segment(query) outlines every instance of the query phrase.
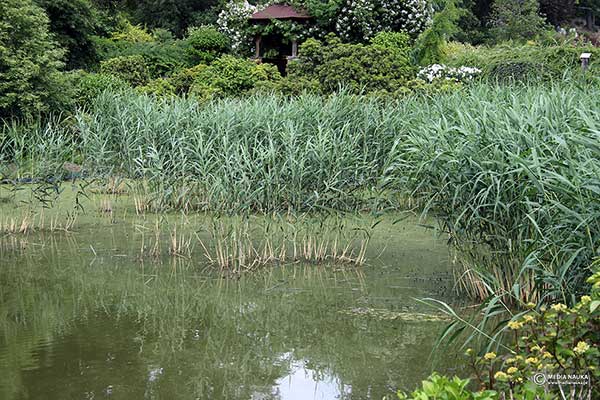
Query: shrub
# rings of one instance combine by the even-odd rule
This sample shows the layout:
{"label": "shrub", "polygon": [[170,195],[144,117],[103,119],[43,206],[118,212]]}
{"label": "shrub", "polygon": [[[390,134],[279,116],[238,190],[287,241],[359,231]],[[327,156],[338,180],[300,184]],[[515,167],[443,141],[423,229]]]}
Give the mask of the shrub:
{"label": "shrub", "polygon": [[419,78],[431,83],[437,80],[451,80],[457,82],[465,82],[473,80],[478,75],[482,72],[480,69],[472,67],[463,66],[456,68],[438,64],[434,64],[425,68],[421,69],[417,75]]}
{"label": "shrub", "polygon": [[506,61],[498,61],[489,65],[486,72],[486,76],[492,80],[500,82],[525,81],[535,80],[544,76],[546,72],[544,64],[541,62],[527,60],[517,61],[508,60]]}
{"label": "shrub", "polygon": [[497,399],[497,394],[493,391],[489,391],[473,392],[468,389],[469,379],[461,379],[457,377],[450,378],[433,373],[428,379],[422,382],[422,388],[416,390],[410,395],[399,392],[397,398],[403,400],[411,399],[418,400],[439,399],[450,400],[493,400]]}
{"label": "shrub", "polygon": [[173,34],[168,30],[163,28],[157,28],[152,31],[152,35],[155,41],[161,43],[173,43],[175,39],[174,38]]}
{"label": "shrub", "polygon": [[580,71],[580,53],[589,51],[592,55],[590,68],[592,73],[600,66],[600,49],[589,46],[576,46],[569,44],[549,46],[541,46],[534,43],[522,45],[515,45],[511,43],[495,46],[473,46],[451,43],[444,48],[444,59],[446,65],[457,67],[464,65],[474,66],[482,70],[482,76],[496,80],[550,80],[560,78],[568,71]]}
{"label": "shrub", "polygon": [[495,0],[492,6],[491,12],[490,21],[492,27],[491,32],[496,42],[510,40],[527,40],[536,37],[539,33],[545,29],[545,21],[539,14],[539,4],[538,0],[524,0],[520,1],[510,0]]}
{"label": "shrub", "polygon": [[66,81],[59,71],[63,66],[61,60],[64,54],[51,39],[48,29],[49,22],[43,10],[30,0],[2,0],[0,4],[0,118],[29,116],[44,112],[62,109],[68,105],[69,99]]}
{"label": "shrub", "polygon": [[390,92],[397,90],[409,80],[414,78],[415,72],[405,52],[401,51],[394,47],[386,47],[379,45],[344,44],[335,39],[330,38],[327,45],[322,45],[318,40],[307,40],[300,48],[300,59],[289,67],[289,76],[313,79],[319,82],[324,92],[328,93],[336,91],[342,86],[346,87],[353,92],[382,90]]}
{"label": "shrub", "polygon": [[[502,329],[509,332],[513,342],[503,342],[500,347],[505,350],[504,355],[490,350],[478,356],[472,349],[467,349],[468,364],[473,371],[473,378],[481,389],[477,392],[470,392],[467,388],[469,380],[456,377],[450,379],[435,373],[423,383],[423,387],[413,392],[411,396],[398,392],[399,399],[514,399],[544,399],[567,398],[590,399],[600,397],[600,388],[595,384],[600,378],[600,258],[590,266],[595,273],[586,280],[591,286],[591,292],[581,297],[579,302],[570,308],[560,303],[537,308],[534,303],[528,304],[526,311],[520,313],[503,325]],[[582,384],[576,385],[560,381],[562,375],[563,381],[576,380],[575,376],[586,377],[579,380]]]}
{"label": "shrub", "polygon": [[171,80],[163,78],[159,78],[150,81],[147,85],[137,87],[137,90],[142,93],[154,95],[158,97],[165,97],[174,96],[177,94],[176,89]]}
{"label": "shrub", "polygon": [[443,53],[442,49],[448,38],[458,30],[456,23],[459,17],[458,11],[455,5],[455,0],[448,0],[443,10],[435,14],[433,18],[433,23],[424,32],[420,34],[415,43],[413,51],[413,58],[416,63],[420,65],[428,65],[441,62]]}
{"label": "shrub", "polygon": [[403,32],[396,32],[384,31],[377,34],[371,41],[372,45],[391,50],[397,52],[401,54],[408,55],[410,50],[410,39],[409,35]]}
{"label": "shrub", "polygon": [[174,74],[170,79],[170,81],[173,86],[176,93],[180,95],[187,94],[202,71],[204,71],[207,67],[206,65],[200,64],[190,68],[186,68],[179,71]]}
{"label": "shrub", "polygon": [[251,46],[250,40],[251,38],[248,34],[249,25],[248,20],[251,15],[258,10],[257,6],[252,5],[246,2],[232,0],[226,3],[218,16],[217,24],[219,31],[228,37],[231,42],[232,51],[239,53],[249,49]]}
{"label": "shrub", "polygon": [[130,56],[122,56],[113,58],[102,62],[101,65],[101,73],[112,75],[121,79],[133,86],[141,86],[146,84],[150,79],[150,75],[148,67],[143,57],[139,55],[134,55]]}
{"label": "shrub", "polygon": [[154,42],[154,37],[144,28],[138,25],[134,25],[126,19],[120,19],[118,30],[111,35],[111,38],[116,41],[122,41],[134,43],[150,42]]}
{"label": "shrub", "polygon": [[203,63],[208,64],[227,51],[229,44],[227,37],[212,27],[209,26],[193,27],[189,29],[185,40],[186,44],[186,49],[190,61],[194,64],[198,64]]}
{"label": "shrub", "polygon": [[117,41],[112,39],[100,38],[95,38],[96,45],[100,60],[106,60],[119,57],[142,56],[152,78],[164,77],[172,74],[173,72],[191,65],[188,60],[188,55],[185,48],[185,44],[182,40],[177,40],[169,42],[139,42]]}
{"label": "shrub", "polygon": [[72,73],[72,83],[75,90],[74,98],[77,105],[84,106],[90,105],[99,95],[105,91],[116,92],[127,89],[129,86],[127,82],[115,76],[98,73],[89,73],[81,71],[76,71]]}
{"label": "shrub", "polygon": [[318,81],[301,77],[291,77],[287,76],[278,80],[264,81],[258,82],[256,86],[256,92],[263,92],[279,94],[285,96],[289,96],[293,97],[302,95],[304,93],[320,93],[320,86]]}
{"label": "shrub", "polygon": [[404,31],[414,38],[424,30],[430,22],[432,10],[427,0],[407,0],[403,1],[395,0],[346,0],[336,12],[335,32],[346,41],[355,42],[367,42],[376,34],[381,31]]}
{"label": "shrub", "polygon": [[234,57],[229,55],[225,55],[215,61],[209,66],[201,71],[198,75],[191,89],[191,93],[198,97],[202,98],[215,96],[219,97],[226,96],[238,96],[252,90],[259,82],[279,80],[281,77],[276,67],[270,64],[257,64],[250,60]]}
{"label": "shrub", "polygon": [[[340,36],[344,41],[352,43],[368,43],[378,32],[389,31],[406,32],[412,39],[420,34],[431,22],[432,8],[428,0],[329,0],[325,1],[317,0],[294,0],[294,4],[307,10],[309,14],[315,17],[311,25],[305,25],[292,23],[270,22],[267,29],[271,30],[278,29],[284,31],[284,36],[293,32],[294,36],[301,38],[322,38],[328,32],[333,32]],[[257,28],[250,26],[248,19],[253,13],[263,8],[267,3],[259,4],[258,6],[236,0],[231,0],[223,8],[218,17],[218,29],[231,39],[233,50],[237,52],[248,50],[252,47],[252,31]]]}
{"label": "shrub", "polygon": [[[599,361],[600,357],[600,270],[596,266],[596,271],[587,281],[592,287],[590,294],[581,297],[580,301],[571,308],[559,303],[549,307],[543,306],[537,309],[533,302],[528,306],[530,310],[519,314],[505,325],[504,330],[509,331],[514,339],[509,352],[504,355],[489,352],[482,356],[476,356],[472,350],[467,351],[474,373],[480,385],[504,393],[507,398],[533,398],[537,395],[541,396],[548,391],[557,396],[571,389],[573,396],[582,389],[565,383],[561,385],[544,385],[548,376],[587,375],[590,380],[588,385],[583,387],[585,395],[579,398],[598,398],[600,389],[592,384],[600,379]],[[534,377],[539,380],[534,383],[527,384]],[[600,259],[594,263],[600,267]]]}

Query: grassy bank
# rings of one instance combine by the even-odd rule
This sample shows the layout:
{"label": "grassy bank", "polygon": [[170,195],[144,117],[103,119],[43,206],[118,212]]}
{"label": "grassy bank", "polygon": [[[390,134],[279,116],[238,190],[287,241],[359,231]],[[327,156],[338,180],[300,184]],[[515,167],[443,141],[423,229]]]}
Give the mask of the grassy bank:
{"label": "grassy bank", "polygon": [[[460,92],[390,101],[341,94],[328,97],[306,95],[293,99],[265,96],[213,102],[203,106],[186,99],[159,100],[129,93],[104,93],[89,110],[79,112],[74,120],[31,127],[9,125],[3,129],[0,141],[4,179],[45,178],[74,174],[92,178],[115,176],[131,179],[133,193],[150,209],[208,210],[234,212],[351,211],[414,207],[434,214],[448,233],[464,268],[462,283],[469,292],[482,298],[494,293],[524,301],[543,300],[547,296],[570,302],[589,273],[587,267],[600,246],[600,205],[599,88],[570,82],[552,86],[475,86]],[[82,171],[65,171],[64,161],[82,165]]]}

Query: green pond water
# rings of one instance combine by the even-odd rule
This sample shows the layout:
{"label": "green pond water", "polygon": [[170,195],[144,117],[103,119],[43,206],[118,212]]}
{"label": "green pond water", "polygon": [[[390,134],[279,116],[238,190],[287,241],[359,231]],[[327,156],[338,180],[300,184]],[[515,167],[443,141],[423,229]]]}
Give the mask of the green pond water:
{"label": "green pond water", "polygon": [[[399,389],[412,389],[433,370],[460,374],[460,357],[443,350],[432,356],[431,349],[447,321],[415,299],[429,297],[457,303],[453,295],[451,265],[445,240],[433,231],[419,226],[415,217],[392,223],[399,216],[389,215],[373,229],[365,266],[331,264],[287,263],[264,267],[250,273],[224,277],[194,250],[191,258],[173,257],[163,253],[158,259],[139,256],[144,234],[141,226],[153,226],[153,216],[139,217],[117,199],[110,217],[91,211],[79,217],[71,232],[49,231],[48,227],[29,234],[0,234],[0,400],[36,399],[379,399]],[[0,222],[22,214],[24,206],[15,201],[3,201],[0,207]],[[185,228],[192,232],[204,216],[186,216]],[[64,208],[56,212],[64,220]],[[360,218],[370,224],[369,215]],[[92,198],[88,209],[94,209]]]}

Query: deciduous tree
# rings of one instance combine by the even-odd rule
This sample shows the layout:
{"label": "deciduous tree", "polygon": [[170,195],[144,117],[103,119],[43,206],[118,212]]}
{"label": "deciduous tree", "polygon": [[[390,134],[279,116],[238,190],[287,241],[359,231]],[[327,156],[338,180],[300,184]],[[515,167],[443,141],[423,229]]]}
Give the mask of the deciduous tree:
{"label": "deciduous tree", "polygon": [[52,110],[62,105],[66,98],[63,80],[59,71],[63,66],[62,58],[64,53],[52,39],[48,29],[49,21],[42,8],[35,4],[30,0],[0,0],[0,118],[13,117],[22,117]]}

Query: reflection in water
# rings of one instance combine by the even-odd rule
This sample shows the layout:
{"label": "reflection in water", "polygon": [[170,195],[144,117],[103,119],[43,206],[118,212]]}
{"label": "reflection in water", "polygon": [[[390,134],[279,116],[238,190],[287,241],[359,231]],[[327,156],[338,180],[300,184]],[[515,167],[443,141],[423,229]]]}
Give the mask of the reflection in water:
{"label": "reflection in water", "polygon": [[292,362],[287,375],[277,380],[273,392],[275,398],[293,400],[315,400],[338,399],[347,397],[351,392],[350,386],[342,384],[336,377],[326,373],[324,375],[305,367],[306,361],[304,360]]}
{"label": "reflection in water", "polygon": [[[361,269],[296,264],[269,268],[254,274],[227,280],[212,274],[203,266],[181,259],[166,259],[164,264],[136,260],[137,239],[120,227],[80,229],[76,235],[32,235],[24,239],[0,238],[0,398],[8,400],[33,399],[55,400],[86,399],[378,399],[397,388],[411,389],[430,372],[429,352],[444,322],[410,318],[411,313],[431,313],[413,300],[423,296],[449,297],[445,288],[451,285],[445,244],[424,230],[411,228],[415,225],[381,227],[372,241],[371,264]],[[402,313],[401,321],[377,317],[380,313],[353,314],[348,311],[373,309]],[[453,355],[445,355],[435,367],[447,371]]]}

